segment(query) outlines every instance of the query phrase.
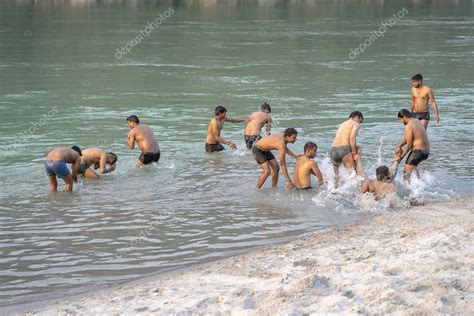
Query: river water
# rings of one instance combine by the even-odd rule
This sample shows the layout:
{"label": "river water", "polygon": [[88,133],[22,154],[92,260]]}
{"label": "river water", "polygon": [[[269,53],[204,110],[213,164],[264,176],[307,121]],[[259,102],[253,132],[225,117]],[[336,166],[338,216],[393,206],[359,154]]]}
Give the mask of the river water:
{"label": "river water", "polygon": [[[0,6],[0,177],[0,305],[10,305],[80,292],[234,254],[258,246],[284,241],[304,232],[316,231],[361,220],[385,211],[402,211],[413,197],[429,204],[472,195],[474,180],[473,156],[474,44],[474,23],[472,2],[352,1],[263,1],[259,2],[223,1],[128,2],[90,1],[1,1]],[[260,171],[251,154],[244,149],[241,124],[226,124],[222,136],[237,143],[240,149],[212,155],[203,152],[206,127],[216,105],[226,105],[230,117],[245,117],[265,101],[272,105],[276,131],[292,126],[299,130],[298,141],[289,148],[300,154],[306,140],[319,144],[317,160],[326,178],[333,175],[326,155],[337,127],[354,109],[365,113],[358,140],[364,147],[364,166],[371,177],[377,164],[391,164],[393,149],[405,131],[396,116],[399,109],[410,105],[410,76],[421,71],[434,92],[441,114],[441,123],[430,122],[431,156],[422,166],[422,178],[407,185],[397,179],[399,201],[395,203],[378,202],[356,196],[358,181],[349,177],[341,188],[328,187],[315,192],[287,192],[282,182],[275,191],[267,184],[261,192],[254,189]],[[73,194],[61,192],[51,195],[43,164],[46,154],[54,147],[75,145],[83,148],[99,146],[119,154],[118,170],[98,181],[80,179]],[[137,170],[134,164],[140,152],[128,149],[126,116],[136,114],[154,130],[163,153],[159,165]],[[124,55],[117,53],[151,22],[160,24]],[[358,56],[349,53],[383,25],[391,24]],[[393,26],[389,20],[400,13]],[[289,158],[291,171],[295,161]]]}

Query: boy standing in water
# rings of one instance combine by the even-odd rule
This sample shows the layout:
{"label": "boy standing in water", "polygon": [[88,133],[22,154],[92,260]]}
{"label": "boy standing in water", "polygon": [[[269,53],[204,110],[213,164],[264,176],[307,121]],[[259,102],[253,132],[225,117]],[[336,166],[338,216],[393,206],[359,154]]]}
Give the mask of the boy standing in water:
{"label": "boy standing in water", "polygon": [[410,112],[412,113],[412,117],[416,118],[420,120],[426,130],[430,119],[429,105],[427,104],[431,101],[432,106],[435,112],[436,118],[438,124],[440,119],[437,105],[433,95],[433,91],[430,87],[423,84],[423,78],[421,74],[416,74],[411,78],[412,84],[411,95]]}
{"label": "boy standing in water", "polygon": [[303,190],[311,189],[311,174],[315,176],[318,180],[319,186],[321,186],[324,184],[322,175],[315,160],[313,160],[317,153],[317,145],[312,142],[307,142],[304,147],[304,154],[297,158],[295,167],[294,172],[294,184],[295,188]]}
{"label": "boy standing in water", "polygon": [[358,111],[355,111],[350,114],[349,119],[340,125],[336,133],[330,152],[330,156],[336,176],[336,182],[339,177],[339,165],[342,163],[346,169],[356,171],[357,175],[365,177],[365,173],[363,170],[360,160],[360,150],[356,143],[356,137],[360,127],[360,125],[363,121],[363,117],[362,113]]}
{"label": "boy standing in water", "polygon": [[292,189],[294,186],[289,176],[286,164],[286,153],[296,159],[298,157],[286,147],[288,143],[295,143],[297,136],[297,131],[293,128],[287,128],[283,133],[279,133],[272,135],[266,136],[256,142],[252,148],[252,153],[254,158],[260,166],[263,172],[256,185],[257,189],[261,188],[270,174],[272,174],[272,187],[277,187],[280,166],[271,152],[271,150],[278,150],[279,154],[279,158],[283,174],[286,180],[288,189]]}
{"label": "boy standing in water", "polygon": [[160,158],[160,149],[153,133],[153,132],[149,126],[140,124],[139,118],[135,115],[132,115],[127,118],[128,125],[131,130],[128,135],[128,145],[130,149],[134,149],[135,142],[137,143],[139,148],[142,152],[142,153],[136,163],[136,166],[139,167],[149,164],[153,162],[158,162]]}
{"label": "boy standing in water", "polygon": [[[404,179],[409,180],[413,171],[417,171],[417,165],[428,158],[430,150],[429,143],[426,130],[417,118],[413,118],[411,113],[405,109],[401,109],[398,114],[398,118],[405,126],[405,137],[396,148],[396,152],[398,153],[397,160],[400,161],[404,158],[407,153],[410,152],[407,158],[404,169]],[[402,148],[406,145],[406,148]]]}
{"label": "boy standing in water", "polygon": [[247,148],[250,150],[255,142],[262,138],[261,133],[261,128],[266,124],[266,134],[269,136],[272,125],[272,119],[270,115],[271,111],[270,104],[265,103],[260,106],[260,111],[252,113],[247,119],[244,131],[244,137]]}
{"label": "boy standing in water", "polygon": [[215,109],[215,116],[210,122],[208,126],[205,148],[206,152],[210,153],[222,151],[226,149],[221,145],[223,144],[227,145],[233,149],[237,146],[232,142],[224,139],[220,137],[221,130],[223,129],[225,122],[239,123],[244,121],[241,119],[237,119],[227,118],[226,115],[227,111],[225,107],[221,106],[217,106]]}
{"label": "boy standing in water", "polygon": [[[51,192],[56,192],[58,184],[57,181],[57,177],[62,178],[65,183],[65,188],[67,192],[72,192],[73,188],[73,182],[77,184],[77,176],[81,161],[81,151],[79,147],[75,146],[70,148],[64,147],[56,148],[48,153],[45,163],[45,170],[50,182]],[[71,173],[67,167],[67,163],[72,164]]]}

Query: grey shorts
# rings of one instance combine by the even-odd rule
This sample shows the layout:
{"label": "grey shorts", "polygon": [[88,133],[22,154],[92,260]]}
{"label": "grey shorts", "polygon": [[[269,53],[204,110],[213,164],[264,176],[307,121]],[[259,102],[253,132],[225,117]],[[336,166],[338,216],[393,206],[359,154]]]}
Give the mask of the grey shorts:
{"label": "grey shorts", "polygon": [[333,163],[334,164],[338,165],[342,163],[342,161],[343,157],[347,155],[352,153],[352,150],[350,146],[348,145],[344,145],[346,146],[342,146],[332,147],[330,150],[330,157]]}

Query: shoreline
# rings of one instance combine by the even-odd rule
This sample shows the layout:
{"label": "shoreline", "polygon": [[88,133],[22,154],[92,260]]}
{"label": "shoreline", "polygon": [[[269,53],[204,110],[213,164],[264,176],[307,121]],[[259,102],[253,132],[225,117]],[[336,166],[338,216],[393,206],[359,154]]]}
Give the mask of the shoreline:
{"label": "shoreline", "polygon": [[343,313],[449,313],[466,314],[474,309],[474,265],[472,236],[474,238],[474,196],[449,202],[415,207],[401,212],[388,212],[367,220],[322,231],[303,234],[286,243],[266,246],[226,258],[162,273],[91,292],[24,305],[7,307],[5,313],[35,315],[66,314],[134,314],[205,313],[274,314]]}

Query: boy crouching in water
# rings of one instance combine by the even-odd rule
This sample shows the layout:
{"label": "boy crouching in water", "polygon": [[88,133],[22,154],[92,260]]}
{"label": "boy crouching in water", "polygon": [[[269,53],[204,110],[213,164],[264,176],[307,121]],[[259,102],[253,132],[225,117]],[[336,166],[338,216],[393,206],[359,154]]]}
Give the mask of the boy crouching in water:
{"label": "boy crouching in water", "polygon": [[395,177],[391,175],[388,166],[380,166],[376,168],[376,180],[365,180],[362,184],[361,188],[360,193],[364,193],[369,192],[373,194],[376,201],[383,198],[385,194],[391,193],[395,193],[395,187],[391,180]]}

